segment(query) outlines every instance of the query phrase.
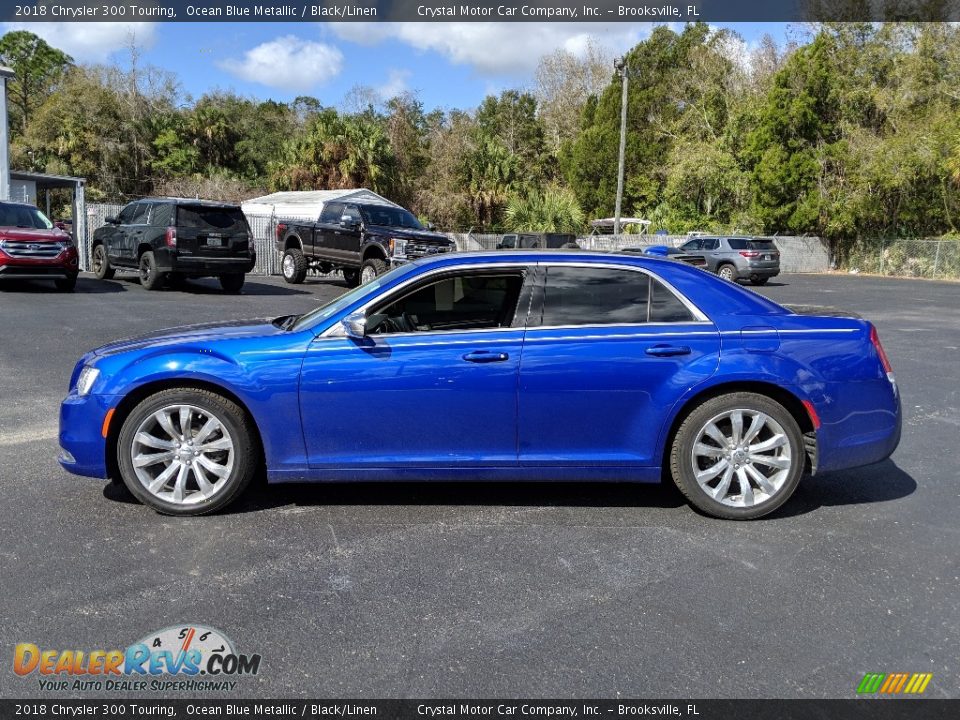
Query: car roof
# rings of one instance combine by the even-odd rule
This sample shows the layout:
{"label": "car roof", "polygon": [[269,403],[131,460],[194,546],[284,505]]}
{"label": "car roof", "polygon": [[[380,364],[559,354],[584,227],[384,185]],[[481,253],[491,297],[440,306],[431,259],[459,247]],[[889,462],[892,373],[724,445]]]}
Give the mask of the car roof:
{"label": "car roof", "polygon": [[240,208],[239,203],[192,198],[172,197],[165,197],[160,196],[156,197],[149,197],[141,198],[137,201],[144,202],[171,203],[179,205],[187,205],[224,208]]}
{"label": "car roof", "polygon": [[524,249],[491,251],[487,250],[460,252],[453,254],[443,254],[424,256],[413,261],[415,265],[424,266],[450,264],[455,264],[460,261],[466,264],[477,264],[495,261],[499,264],[545,262],[598,263],[632,265],[656,265],[661,263],[667,266],[674,266],[676,261],[650,256],[635,256],[609,252],[577,250],[572,249]]}

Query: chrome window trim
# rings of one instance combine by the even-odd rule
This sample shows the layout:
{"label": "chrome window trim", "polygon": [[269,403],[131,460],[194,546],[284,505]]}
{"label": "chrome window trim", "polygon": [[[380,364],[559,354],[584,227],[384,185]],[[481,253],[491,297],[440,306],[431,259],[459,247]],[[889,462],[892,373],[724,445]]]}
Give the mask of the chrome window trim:
{"label": "chrome window trim", "polygon": [[[427,280],[435,275],[466,269],[485,270],[489,269],[520,270],[529,270],[536,267],[548,268],[554,266],[565,267],[597,268],[632,271],[643,274],[660,282],[677,297],[694,316],[693,320],[674,322],[614,323],[587,325],[546,325],[500,328],[490,328],[379,334],[372,337],[383,338],[410,336],[445,336],[468,333],[490,333],[511,331],[562,330],[617,328],[674,327],[697,325],[714,327],[713,322],[693,303],[666,280],[642,267],[617,263],[537,261],[523,263],[513,260],[498,262],[473,263],[440,267],[408,279],[387,291],[392,294],[401,291],[406,287],[422,280]],[[339,321],[320,334],[314,339],[347,337]],[[381,294],[351,312],[365,312],[385,296]],[[629,337],[624,335],[607,337]]]}

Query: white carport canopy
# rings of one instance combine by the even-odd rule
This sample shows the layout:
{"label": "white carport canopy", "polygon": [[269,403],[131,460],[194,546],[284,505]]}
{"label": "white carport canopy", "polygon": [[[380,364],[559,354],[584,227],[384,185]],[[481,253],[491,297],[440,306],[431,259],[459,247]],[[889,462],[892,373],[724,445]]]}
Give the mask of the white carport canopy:
{"label": "white carport canopy", "polygon": [[395,207],[399,206],[374,192],[364,188],[352,189],[302,191],[291,191],[279,192],[245,201],[241,206],[244,213],[249,216],[268,216],[317,219],[325,203],[333,201],[349,202],[347,201],[389,205]]}

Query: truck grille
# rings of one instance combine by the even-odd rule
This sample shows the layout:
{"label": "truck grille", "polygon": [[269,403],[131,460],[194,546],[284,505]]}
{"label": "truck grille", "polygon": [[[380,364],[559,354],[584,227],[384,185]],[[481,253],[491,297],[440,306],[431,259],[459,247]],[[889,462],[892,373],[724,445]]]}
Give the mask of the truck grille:
{"label": "truck grille", "polygon": [[453,250],[453,246],[437,245],[422,243],[412,243],[407,245],[406,250],[407,257],[412,258],[416,258],[424,256],[445,253]]}
{"label": "truck grille", "polygon": [[8,255],[15,258],[51,259],[60,255],[64,248],[60,243],[54,243],[48,242],[44,243],[25,241],[8,241],[0,242],[0,248]]}

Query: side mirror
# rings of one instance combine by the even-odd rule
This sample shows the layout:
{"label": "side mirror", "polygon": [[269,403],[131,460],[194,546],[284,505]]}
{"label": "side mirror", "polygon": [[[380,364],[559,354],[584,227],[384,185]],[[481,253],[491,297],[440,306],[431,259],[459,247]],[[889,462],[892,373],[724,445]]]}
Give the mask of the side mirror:
{"label": "side mirror", "polygon": [[105,223],[110,224],[118,224],[118,220],[116,216],[109,216],[105,218]]}
{"label": "side mirror", "polygon": [[426,225],[426,229],[432,231],[436,229],[436,226],[431,222],[427,222]]}
{"label": "side mirror", "polygon": [[341,320],[341,323],[347,336],[353,339],[363,339],[366,335],[367,318],[363,312],[355,312],[348,315]]}
{"label": "side mirror", "polygon": [[354,217],[345,215],[341,217],[340,222],[340,227],[348,229],[354,229],[358,227],[360,223]]}

